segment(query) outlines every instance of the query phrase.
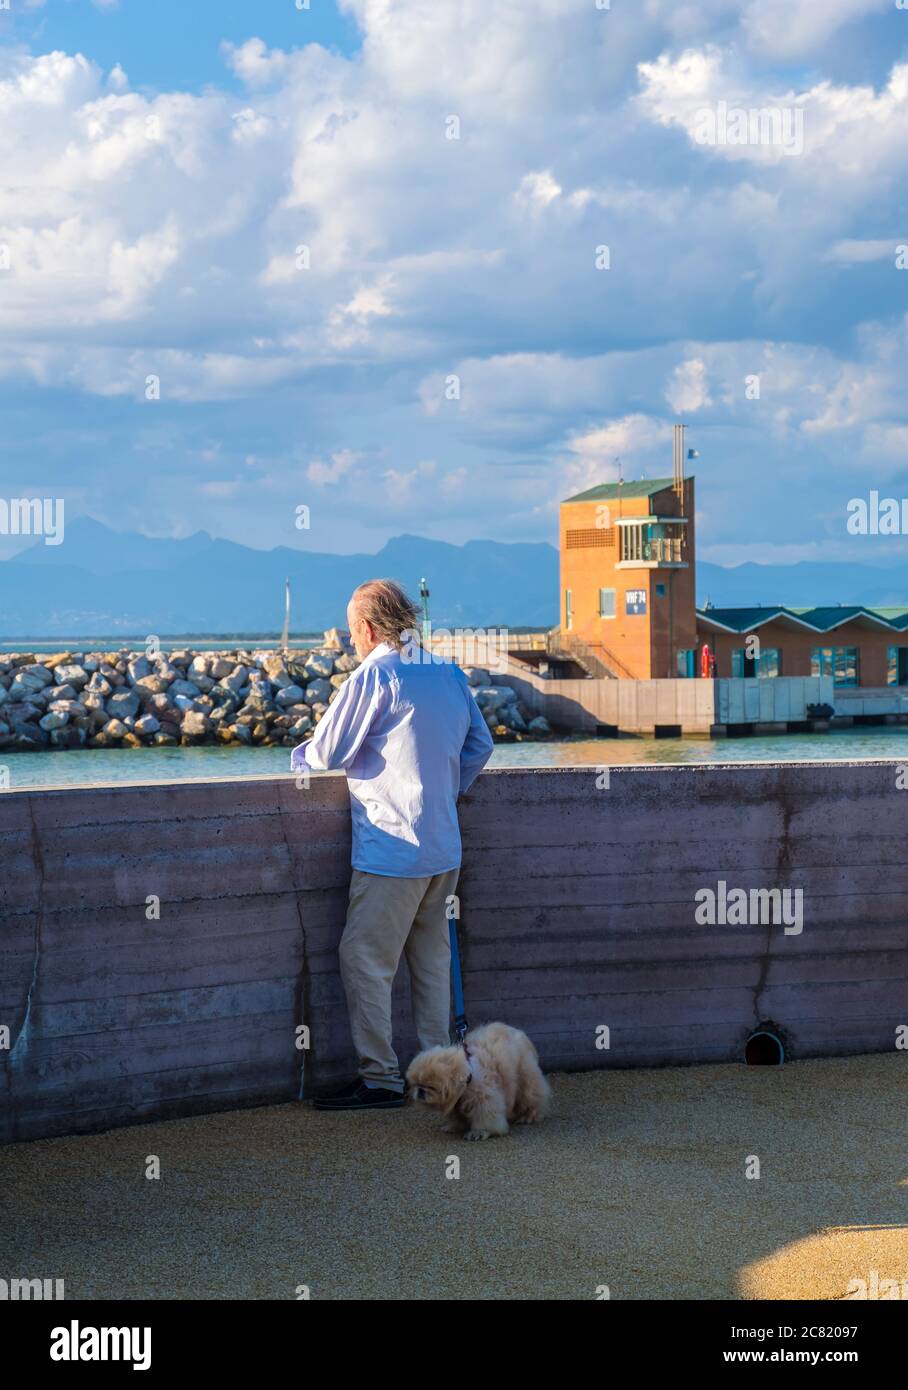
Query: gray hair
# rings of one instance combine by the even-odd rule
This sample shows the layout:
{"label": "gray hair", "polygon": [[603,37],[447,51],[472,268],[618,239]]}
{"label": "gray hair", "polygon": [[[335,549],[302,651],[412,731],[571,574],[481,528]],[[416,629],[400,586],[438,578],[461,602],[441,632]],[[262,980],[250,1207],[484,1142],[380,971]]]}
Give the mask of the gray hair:
{"label": "gray hair", "polygon": [[369,622],[377,638],[399,650],[408,641],[412,644],[415,634],[419,634],[420,611],[417,605],[395,581],[388,579],[374,579],[365,582],[355,589],[351,600],[360,618]]}

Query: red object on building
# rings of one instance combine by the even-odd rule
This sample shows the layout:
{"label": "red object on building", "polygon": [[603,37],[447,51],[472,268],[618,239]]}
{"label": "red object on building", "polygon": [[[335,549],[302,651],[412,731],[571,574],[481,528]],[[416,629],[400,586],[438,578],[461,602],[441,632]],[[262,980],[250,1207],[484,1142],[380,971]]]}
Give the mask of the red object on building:
{"label": "red object on building", "polygon": [[701,678],[710,678],[712,671],[712,655],[708,644],[704,644],[701,650]]}

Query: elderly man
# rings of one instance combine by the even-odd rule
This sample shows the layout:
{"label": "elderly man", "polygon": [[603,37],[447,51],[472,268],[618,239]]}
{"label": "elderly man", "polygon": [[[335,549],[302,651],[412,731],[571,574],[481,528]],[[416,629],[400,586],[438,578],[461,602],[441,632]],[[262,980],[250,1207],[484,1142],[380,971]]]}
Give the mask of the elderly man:
{"label": "elderly man", "polygon": [[347,608],[347,621],[360,666],[350,675],[309,741],[291,752],[292,769],[345,770],[351,800],[353,873],[339,957],[353,1040],[359,1060],[359,1077],[353,1083],[316,1099],[316,1108],[338,1110],[399,1107],[404,1104],[404,1084],[392,1043],[391,1010],[392,985],[402,953],[406,953],[417,1034],[422,1049],[450,1043],[450,948],[446,903],[456,888],[462,856],[456,802],[486,764],[493,748],[492,738],[459,666],[431,655],[416,642],[418,609],[397,584],[388,580],[371,580],[356,589]]}

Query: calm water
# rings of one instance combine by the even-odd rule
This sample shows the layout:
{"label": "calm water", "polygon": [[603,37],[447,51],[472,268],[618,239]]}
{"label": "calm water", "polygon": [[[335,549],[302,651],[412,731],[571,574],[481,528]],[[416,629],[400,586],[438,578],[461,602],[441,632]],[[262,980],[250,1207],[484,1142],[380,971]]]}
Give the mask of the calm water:
{"label": "calm water", "polygon": [[[644,738],[576,739],[547,743],[525,743],[496,746],[490,767],[617,766],[631,764],[696,764],[883,759],[908,762],[908,725],[810,734],[725,740],[694,739],[658,740]],[[9,768],[10,789],[192,779],[288,776],[290,749],[204,746],[187,748],[84,750],[5,754],[0,750],[0,765]]]}

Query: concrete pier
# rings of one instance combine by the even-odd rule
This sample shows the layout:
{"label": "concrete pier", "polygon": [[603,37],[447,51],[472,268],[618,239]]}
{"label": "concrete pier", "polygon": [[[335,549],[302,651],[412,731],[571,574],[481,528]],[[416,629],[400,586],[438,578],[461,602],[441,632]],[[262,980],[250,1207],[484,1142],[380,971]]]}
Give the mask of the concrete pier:
{"label": "concrete pier", "polygon": [[[908,870],[905,855],[907,793],[898,788],[895,762],[506,771],[484,773],[460,809],[465,848],[460,927],[468,1011],[472,1022],[501,1018],[532,1033],[546,1068],[570,1070],[738,1061],[756,1024],[774,1021],[792,1058],[893,1051],[908,999]],[[349,816],[344,779],[328,775],[299,790],[292,778],[0,793],[0,1028],[9,1028],[9,1047],[0,1046],[0,1138],[27,1139],[298,1098],[350,1073],[353,1060],[336,958],[349,878]],[[730,888],[802,890],[803,931],[789,935],[781,925],[699,925],[694,894],[722,880]],[[404,1061],[414,1049],[403,965],[396,994],[397,1041]]]}

